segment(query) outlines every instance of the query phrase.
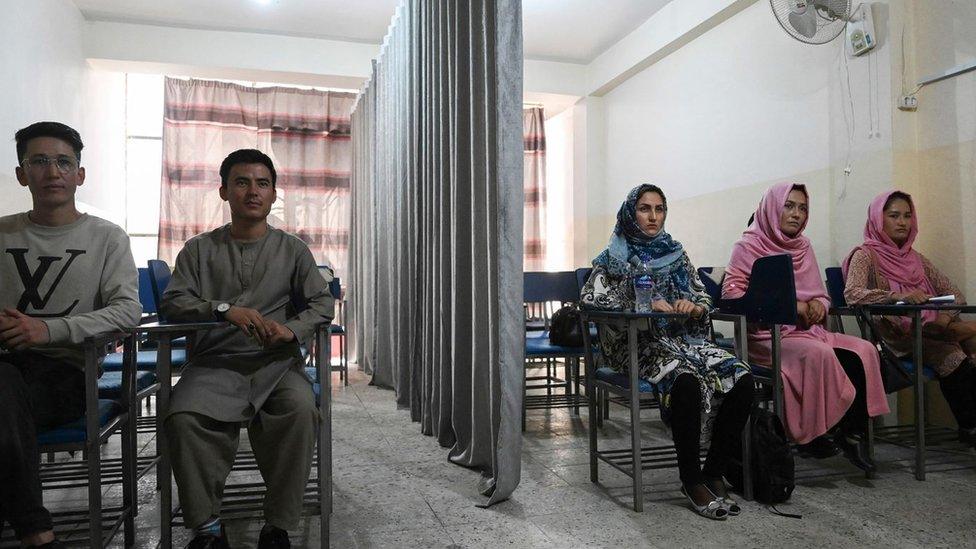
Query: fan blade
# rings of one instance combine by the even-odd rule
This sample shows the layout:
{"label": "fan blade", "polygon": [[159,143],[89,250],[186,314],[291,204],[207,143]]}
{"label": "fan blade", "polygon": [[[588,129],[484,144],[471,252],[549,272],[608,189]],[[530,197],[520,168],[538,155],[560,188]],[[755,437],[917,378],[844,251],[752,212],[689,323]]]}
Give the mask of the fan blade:
{"label": "fan blade", "polygon": [[817,32],[817,16],[815,10],[809,9],[804,14],[799,14],[791,12],[788,17],[790,24],[797,33],[807,38],[813,39]]}

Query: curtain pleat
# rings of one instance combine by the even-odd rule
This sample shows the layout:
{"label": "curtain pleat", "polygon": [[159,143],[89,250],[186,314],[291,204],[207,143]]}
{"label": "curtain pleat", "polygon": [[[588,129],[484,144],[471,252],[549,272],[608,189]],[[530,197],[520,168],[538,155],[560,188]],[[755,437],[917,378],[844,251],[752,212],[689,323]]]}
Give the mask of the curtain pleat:
{"label": "curtain pleat", "polygon": [[352,117],[353,156],[352,185],[350,319],[361,367],[372,374],[372,383],[395,390],[397,405],[408,409],[423,434],[433,436],[448,450],[451,462],[484,471],[482,489],[491,504],[508,498],[519,482],[521,446],[520,428],[524,345],[522,312],[523,214],[523,166],[521,0],[489,0],[474,2],[404,0],[399,6],[369,80],[358,98]]}

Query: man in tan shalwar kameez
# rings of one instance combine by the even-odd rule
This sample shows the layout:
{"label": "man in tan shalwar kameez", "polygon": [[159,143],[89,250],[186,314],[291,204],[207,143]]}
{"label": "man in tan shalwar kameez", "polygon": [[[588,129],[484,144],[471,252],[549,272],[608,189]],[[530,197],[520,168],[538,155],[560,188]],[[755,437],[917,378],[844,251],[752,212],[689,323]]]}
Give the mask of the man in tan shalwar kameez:
{"label": "man in tan shalwar kameez", "polygon": [[231,153],[221,165],[221,197],[230,204],[232,223],[190,239],[178,255],[172,279],[162,298],[161,313],[170,321],[226,320],[231,325],[200,334],[192,357],[175,389],[165,428],[186,523],[196,533],[188,548],[228,548],[226,535],[220,523],[220,506],[224,485],[235,458],[241,425],[247,425],[250,443],[267,488],[264,509],[266,523],[259,540],[258,548],[290,547],[287,531],[298,526],[305,486],[309,476],[319,418],[310,382],[305,374],[299,345],[313,335],[315,324],[332,317],[335,303],[308,247],[299,238],[269,226],[266,220],[276,196],[276,175],[271,159],[259,151],[247,149]]}

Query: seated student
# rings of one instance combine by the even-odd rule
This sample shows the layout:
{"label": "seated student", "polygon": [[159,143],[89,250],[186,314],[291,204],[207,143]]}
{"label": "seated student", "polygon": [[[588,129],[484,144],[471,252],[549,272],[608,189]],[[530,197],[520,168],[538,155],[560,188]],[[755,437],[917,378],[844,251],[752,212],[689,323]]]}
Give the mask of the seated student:
{"label": "seated student", "polygon": [[335,303],[307,245],[298,238],[268,225],[267,217],[276,197],[276,173],[270,158],[258,150],[246,149],[233,152],[220,165],[220,195],[230,206],[232,223],[190,239],[178,255],[172,279],[162,298],[161,311],[172,321],[226,320],[231,325],[199,334],[194,355],[174,390],[171,408],[165,420],[165,432],[170,444],[174,473],[187,525],[196,531],[190,548],[225,548],[229,546],[219,515],[224,484],[234,462],[242,423],[247,425],[251,446],[267,487],[264,505],[265,525],[259,537],[258,548],[291,547],[287,531],[297,527],[312,460],[319,418],[309,378],[305,375],[299,345],[313,336],[315,324],[331,318]]}
{"label": "seated student", "polygon": [[[722,520],[741,511],[738,504],[730,498],[722,478],[736,437],[740,436],[753,401],[753,381],[747,366],[726,351],[708,342],[711,301],[681,244],[673,239],[664,229],[668,206],[663,191],[654,185],[644,184],[633,189],[618,211],[616,225],[608,247],[593,262],[593,271],[582,291],[581,302],[584,307],[612,310],[631,310],[635,308],[634,278],[647,272],[653,279],[655,296],[651,304],[654,311],[687,313],[688,319],[653,323],[651,331],[639,331],[639,375],[652,383],[663,407],[662,416],[670,425],[677,453],[682,490],[696,512],[708,518]],[[601,346],[610,367],[623,372],[629,369],[627,332],[607,326],[600,330]],[[702,433],[711,426],[711,443],[703,469],[699,461]],[[703,413],[711,419],[703,423]]]}
{"label": "seated student", "polygon": [[[889,412],[880,374],[880,359],[876,349],[864,339],[829,332],[823,326],[830,304],[810,241],[802,233],[808,221],[808,195],[804,185],[785,182],[774,185],[763,196],[751,224],[734,247],[723,285],[723,298],[740,298],[747,289],[754,261],[761,257],[787,253],[792,257],[796,287],[799,326],[783,326],[781,364],[783,381],[786,428],[794,441],[801,445],[801,453],[819,458],[835,456],[839,446],[854,465],[866,471],[873,471],[876,467],[867,454],[864,433],[869,418]],[[771,331],[752,326],[749,330],[750,358],[758,364],[771,365]],[[833,440],[823,436],[836,426]]]}
{"label": "seated student", "polygon": [[102,333],[121,330],[138,324],[142,308],[138,299],[137,276],[126,232],[109,222],[76,210],[75,191],[85,180],[85,169],[79,166],[83,143],[77,131],[59,122],[38,122],[16,132],[17,180],[31,192],[32,210],[0,218],[0,525],[9,520],[22,546],[62,547],[53,534],[52,519],[42,502],[37,433],[80,419],[85,414],[84,338]]}
{"label": "seated student", "polygon": [[[918,233],[917,219],[911,196],[901,191],[888,191],[877,196],[870,205],[864,231],[864,242],[850,253],[843,264],[846,279],[845,296],[849,304],[924,303],[928,298],[939,295],[955,295],[955,303],[965,303],[964,297],[956,286],[926,258],[911,247]],[[939,379],[940,387],[957,421],[961,440],[969,444],[976,444],[976,337],[976,322],[961,320],[958,312],[924,311],[922,315],[924,324],[923,341],[924,363],[934,369]],[[875,317],[874,328],[897,355],[910,357],[913,347],[910,317],[879,316]]]}

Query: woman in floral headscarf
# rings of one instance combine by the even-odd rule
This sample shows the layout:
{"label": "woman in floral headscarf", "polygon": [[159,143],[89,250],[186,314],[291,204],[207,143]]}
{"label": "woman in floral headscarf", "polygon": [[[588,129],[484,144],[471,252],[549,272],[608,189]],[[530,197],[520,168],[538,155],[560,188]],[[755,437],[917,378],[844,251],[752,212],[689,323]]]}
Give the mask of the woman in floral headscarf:
{"label": "woman in floral headscarf", "polygon": [[[644,184],[633,189],[618,211],[617,222],[607,248],[593,262],[593,272],[581,292],[582,307],[611,310],[633,310],[635,303],[634,278],[647,274],[652,278],[654,286],[653,311],[688,313],[687,320],[653,322],[649,331],[640,331],[638,337],[640,377],[651,383],[662,404],[662,416],[670,425],[678,457],[682,490],[698,513],[709,518],[721,520],[739,513],[740,507],[730,498],[722,479],[735,439],[740,436],[753,400],[753,382],[747,366],[730,353],[708,342],[710,299],[681,245],[663,229],[668,206],[663,190],[653,185]],[[627,372],[629,365],[627,332],[603,326],[600,331],[601,348],[609,366],[618,371]],[[707,436],[710,426],[711,444],[703,468],[699,460],[703,425]]]}
{"label": "woman in floral headscarf", "polygon": [[[870,205],[864,231],[864,242],[849,254],[843,265],[846,280],[845,295],[848,304],[889,304],[898,302],[921,303],[936,295],[954,295],[956,304],[966,302],[958,288],[926,258],[911,247],[918,233],[917,217],[911,196],[901,191],[887,191],[877,196]],[[973,364],[976,353],[976,322],[960,320],[958,312],[923,311],[923,363],[935,370],[942,391],[957,421],[960,439],[970,445],[976,444],[976,369]],[[878,317],[873,327],[898,356],[910,357],[912,352],[911,320],[906,317]]]}
{"label": "woman in floral headscarf", "polygon": [[[805,185],[786,182],[771,186],[761,200],[752,222],[734,247],[723,284],[723,298],[740,298],[748,287],[754,261],[759,258],[779,254],[790,254],[793,263],[799,325],[782,327],[781,371],[784,383],[785,424],[793,440],[802,445],[801,453],[820,458],[834,456],[840,448],[852,463],[868,472],[876,468],[867,453],[864,434],[868,418],[889,412],[880,374],[880,359],[876,349],[864,339],[829,332],[823,326],[830,303],[810,241],[802,233],[807,224],[809,199]],[[770,330],[751,325],[749,333],[750,359],[759,365],[771,364],[771,335]],[[833,429],[833,437],[823,436]]]}

